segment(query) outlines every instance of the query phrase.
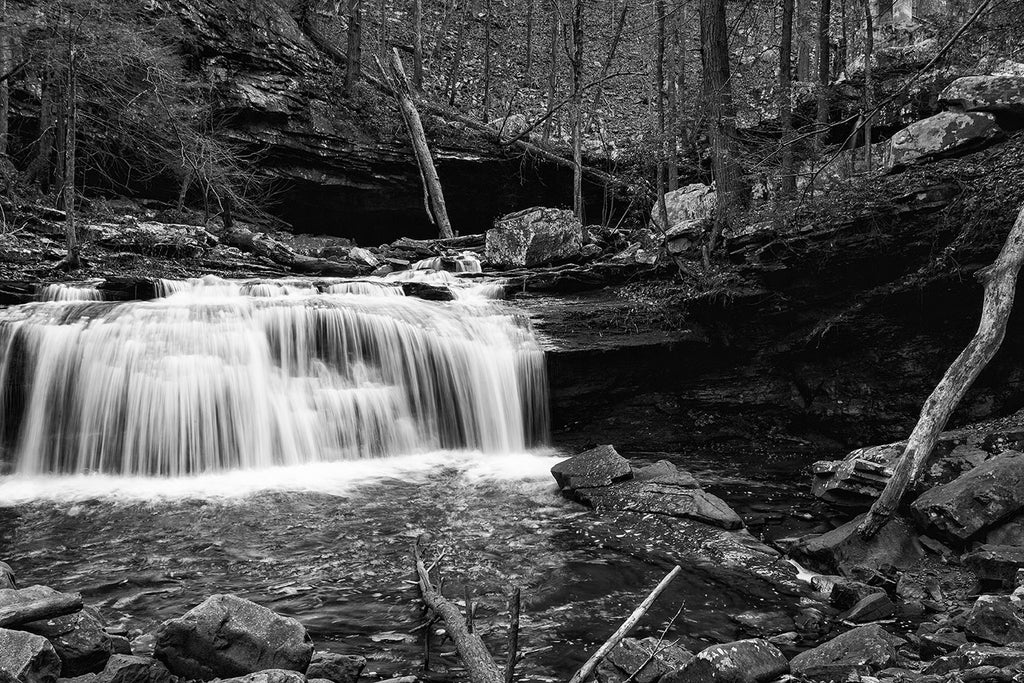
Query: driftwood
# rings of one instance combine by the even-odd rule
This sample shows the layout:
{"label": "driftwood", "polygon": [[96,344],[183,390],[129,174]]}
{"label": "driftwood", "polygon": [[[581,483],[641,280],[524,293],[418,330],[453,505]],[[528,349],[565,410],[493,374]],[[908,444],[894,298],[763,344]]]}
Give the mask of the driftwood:
{"label": "driftwood", "polygon": [[951,365],[924,404],[918,421],[909,438],[905,449],[880,497],[876,500],[859,529],[863,537],[871,537],[879,531],[897,510],[907,490],[919,476],[949,418],[971,385],[997,352],[1004,338],[1009,317],[1012,310],[1018,274],[1024,262],[1024,206],[1022,206],[1015,222],[995,262],[976,275],[985,287],[981,318],[978,329],[973,338]]}
{"label": "driftwood", "polygon": [[28,623],[66,615],[80,611],[84,605],[80,594],[59,594],[5,607],[0,608],[0,628],[14,628]]}
{"label": "driftwood", "polygon": [[504,683],[504,676],[485,645],[478,635],[471,633],[467,627],[467,623],[460,610],[441,593],[432,583],[421,556],[418,544],[413,544],[413,551],[420,590],[424,601],[429,608],[444,621],[448,635],[454,643],[459,655],[467,670],[471,683]]}
{"label": "driftwood", "polygon": [[572,677],[568,683],[581,683],[591,676],[599,664],[632,629],[646,613],[660,595],[682,570],[678,565],[669,572],[647,597],[609,638]]}

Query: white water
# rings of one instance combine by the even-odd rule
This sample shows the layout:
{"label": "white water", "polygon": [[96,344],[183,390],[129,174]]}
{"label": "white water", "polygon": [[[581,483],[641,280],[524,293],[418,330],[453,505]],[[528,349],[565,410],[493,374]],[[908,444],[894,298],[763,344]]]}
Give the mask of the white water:
{"label": "white water", "polygon": [[46,302],[85,301],[99,301],[103,300],[102,292],[93,285],[71,285],[60,283],[45,285],[38,291],[38,300]]}
{"label": "white water", "polygon": [[310,282],[240,282],[206,278],[184,282],[165,281],[159,287],[164,299],[120,304],[29,304],[0,311],[0,434],[20,476],[97,473],[173,477],[226,470],[265,468],[459,449],[495,454],[523,453],[546,436],[546,383],[543,354],[526,322],[474,295],[465,301],[440,303],[393,295],[392,282],[353,287],[333,282],[334,293],[322,293]]}

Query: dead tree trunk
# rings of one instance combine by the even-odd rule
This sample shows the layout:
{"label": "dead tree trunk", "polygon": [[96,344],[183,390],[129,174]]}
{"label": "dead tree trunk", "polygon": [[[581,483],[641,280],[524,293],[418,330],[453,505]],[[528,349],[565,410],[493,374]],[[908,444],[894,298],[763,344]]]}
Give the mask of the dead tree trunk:
{"label": "dead tree trunk", "polygon": [[468,672],[471,683],[504,683],[505,678],[481,639],[468,630],[466,620],[459,609],[445,597],[432,583],[419,551],[418,546],[414,546],[414,556],[420,590],[425,604],[444,621],[447,633],[454,643],[460,657]]}
{"label": "dead tree trunk", "polygon": [[84,605],[80,594],[65,594],[61,593],[28,602],[13,605],[0,609],[0,628],[15,628],[23,624],[62,616],[80,611]]}
{"label": "dead tree trunk", "polygon": [[1024,261],[1024,207],[1023,205],[995,263],[978,273],[979,280],[984,283],[984,298],[979,326],[973,338],[950,366],[923,406],[920,417],[908,440],[906,448],[880,497],[876,500],[859,529],[864,537],[873,536],[894,514],[908,489],[920,474],[949,418],[973,382],[997,352],[1005,335],[1007,323],[1012,310],[1018,274]]}
{"label": "dead tree trunk", "polygon": [[427,198],[428,214],[438,227],[441,238],[450,238],[454,236],[447,212],[441,184],[427,142],[421,120],[413,99],[412,91],[404,70],[397,48],[392,51],[390,80],[394,95],[397,100],[409,133]]}

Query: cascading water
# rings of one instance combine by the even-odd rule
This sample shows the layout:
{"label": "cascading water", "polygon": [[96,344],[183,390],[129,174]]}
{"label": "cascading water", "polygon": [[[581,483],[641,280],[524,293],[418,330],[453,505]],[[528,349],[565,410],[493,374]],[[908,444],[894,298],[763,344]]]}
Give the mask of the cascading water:
{"label": "cascading water", "polygon": [[103,301],[102,292],[96,287],[92,285],[71,285],[60,283],[53,283],[45,286],[38,290],[38,300],[46,302],[85,301]]}
{"label": "cascading water", "polygon": [[237,282],[210,278],[185,282],[165,281],[157,288],[162,298],[147,302],[113,303],[78,302],[27,304],[0,311],[0,445],[17,474],[90,473],[175,476],[221,470],[275,466],[414,453],[440,449],[470,449],[493,453],[522,452],[544,440],[547,431],[545,358],[526,321],[495,305],[426,301],[404,296],[394,282],[334,282],[317,286],[310,282]]}

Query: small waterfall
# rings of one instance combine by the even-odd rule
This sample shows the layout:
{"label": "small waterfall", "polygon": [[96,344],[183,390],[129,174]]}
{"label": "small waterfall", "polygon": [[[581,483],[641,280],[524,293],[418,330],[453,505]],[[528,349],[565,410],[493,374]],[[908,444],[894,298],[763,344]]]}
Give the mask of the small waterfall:
{"label": "small waterfall", "polygon": [[48,302],[87,301],[103,301],[103,293],[94,285],[73,285],[61,283],[54,283],[42,287],[37,294],[39,301]]}
{"label": "small waterfall", "polygon": [[0,453],[7,451],[17,473],[31,474],[94,472],[173,476],[213,471],[405,454],[443,449],[470,449],[493,453],[519,453],[544,441],[547,433],[547,391],[544,356],[526,320],[492,304],[426,301],[397,295],[402,289],[386,283],[243,282],[208,278],[183,282],[163,281],[157,291],[165,297],[151,302],[30,304],[0,310]]}

